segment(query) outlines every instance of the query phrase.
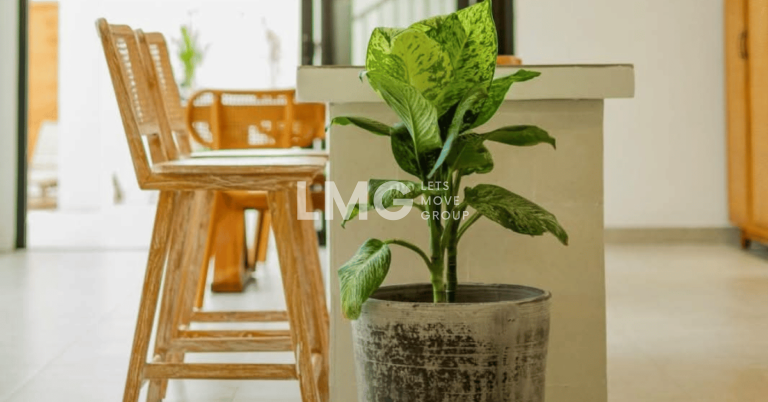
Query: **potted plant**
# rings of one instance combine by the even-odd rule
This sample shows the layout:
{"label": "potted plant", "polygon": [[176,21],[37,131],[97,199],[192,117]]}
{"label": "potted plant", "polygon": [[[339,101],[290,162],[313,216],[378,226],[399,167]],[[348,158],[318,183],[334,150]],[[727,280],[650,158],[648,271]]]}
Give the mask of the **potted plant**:
{"label": "potted plant", "polygon": [[183,68],[183,78],[179,83],[183,98],[186,99],[191,95],[194,89],[196,76],[198,69],[204,60],[206,49],[201,46],[199,42],[199,32],[194,29],[191,23],[180,26],[181,38],[176,41],[178,46],[177,55],[180,62]]}
{"label": "potted plant", "polygon": [[[342,227],[362,211],[392,207],[398,199],[422,200],[414,205],[421,210],[429,231],[429,253],[403,239],[368,239],[338,272],[341,285],[341,305],[345,316],[352,320],[359,402],[543,401],[546,355],[549,324],[549,292],[520,285],[457,284],[457,244],[477,220],[487,218],[512,231],[533,236],[549,232],[565,245],[569,238],[553,214],[521,196],[498,186],[483,183],[460,191],[463,176],[491,172],[494,160],[483,142],[490,141],[514,146],[555,145],[555,139],[539,127],[525,125],[504,127],[483,134],[475,130],[494,116],[511,84],[537,78],[538,72],[520,70],[509,76],[494,79],[497,54],[497,37],[489,0],[453,13],[418,22],[405,29],[377,28],[372,32],[367,51],[366,70],[361,74],[402,121],[392,126],[362,117],[336,117],[331,124],[354,125],[378,135],[389,136],[397,165],[419,180],[368,180],[368,203],[355,205],[347,212]],[[431,283],[380,287],[390,269],[391,245],[401,246],[417,253],[425,263]]]}

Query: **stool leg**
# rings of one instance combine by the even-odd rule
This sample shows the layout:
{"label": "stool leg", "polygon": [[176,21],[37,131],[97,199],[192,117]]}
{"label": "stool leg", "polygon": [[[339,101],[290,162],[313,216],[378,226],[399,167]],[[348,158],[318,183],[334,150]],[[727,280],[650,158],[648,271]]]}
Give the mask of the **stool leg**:
{"label": "stool leg", "polygon": [[307,283],[309,285],[311,314],[313,318],[313,335],[316,340],[316,348],[313,352],[320,353],[322,357],[321,371],[318,376],[318,385],[321,401],[325,402],[329,401],[329,365],[330,361],[329,350],[329,318],[325,294],[325,289],[319,259],[317,235],[312,221],[302,221],[303,237],[302,244],[306,247],[303,255],[307,257],[304,264]]}
{"label": "stool leg", "polygon": [[269,200],[269,208],[272,215],[272,228],[274,232],[279,259],[290,327],[291,338],[297,366],[298,379],[302,395],[303,402],[320,402],[312,361],[312,353],[310,339],[310,321],[307,316],[308,310],[305,305],[313,302],[303,290],[301,283],[302,278],[299,271],[301,266],[300,255],[303,251],[300,242],[302,238],[295,207],[293,209],[291,200],[296,198],[296,189],[292,188],[282,191],[270,192],[268,196]]}
{"label": "stool leg", "polygon": [[147,265],[130,360],[123,401],[128,402],[137,402],[143,379],[143,370],[146,363],[148,350],[159,294],[168,248],[170,233],[174,216],[174,207],[177,202],[178,193],[169,191],[162,191],[159,198]]}
{"label": "stool leg", "polygon": [[221,206],[220,193],[217,192],[214,196],[211,211],[211,220],[209,224],[205,253],[201,269],[201,273],[198,284],[195,304],[195,308],[200,309],[203,307],[204,296],[210,264],[210,260],[212,256],[216,233],[216,223],[219,219],[219,212],[218,210]]}
{"label": "stool leg", "polygon": [[[301,276],[305,292],[310,295],[309,304],[313,342],[313,353],[320,353],[323,359],[320,373],[316,373],[318,381],[318,389],[321,401],[325,402],[329,401],[329,316],[326,302],[325,289],[322,273],[322,268],[319,260],[318,239],[313,220],[303,220],[298,222],[302,240],[298,243],[302,245],[301,259]],[[312,200],[308,193],[306,204],[309,212],[313,210]],[[298,211],[297,199],[293,197],[291,207],[293,211]]]}
{"label": "stool leg", "polygon": [[[211,223],[211,208],[215,194],[210,191],[196,191],[189,226],[187,233],[188,241],[185,242],[182,263],[183,268],[180,285],[176,294],[176,306],[172,328],[172,338],[176,338],[180,328],[189,328],[196,295],[196,285],[200,276],[204,254],[204,248],[207,237],[207,229]],[[169,361],[173,363],[183,362],[184,353],[175,352],[169,354]]]}
{"label": "stool leg", "polygon": [[[153,360],[160,361],[168,361],[167,353],[173,330],[174,317],[177,306],[175,306],[176,296],[180,288],[183,269],[182,260],[185,244],[188,240],[188,229],[191,216],[194,193],[187,191],[179,194],[175,210],[177,215],[170,239],[170,248],[163,287],[163,292],[156,336]],[[147,402],[158,402],[164,398],[168,380],[151,380],[147,398]]]}

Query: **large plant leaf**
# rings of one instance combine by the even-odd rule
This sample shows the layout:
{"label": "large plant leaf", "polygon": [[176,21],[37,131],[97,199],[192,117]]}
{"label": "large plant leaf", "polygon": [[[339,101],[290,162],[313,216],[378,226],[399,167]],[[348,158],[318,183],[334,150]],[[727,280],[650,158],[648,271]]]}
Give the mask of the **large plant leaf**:
{"label": "large plant leaf", "polygon": [[369,49],[366,61],[366,67],[369,73],[378,73],[383,74],[395,80],[411,85],[425,97],[428,101],[433,102],[438,98],[452,77],[453,68],[448,55],[437,41],[432,39],[422,30],[409,28],[401,31],[381,29],[374,32],[376,36],[369,43]]}
{"label": "large plant leaf", "polygon": [[392,128],[385,124],[369,118],[352,116],[340,116],[334,118],[331,123],[333,125],[340,125],[345,126],[351,124],[375,134],[385,136],[389,136],[391,132]]}
{"label": "large plant leaf", "polygon": [[406,172],[417,177],[422,178],[422,173],[420,173],[418,156],[411,136],[406,127],[401,123],[400,123],[394,127],[391,136],[391,146],[394,157],[398,165]]}
{"label": "large plant leaf", "polygon": [[457,57],[454,61],[453,77],[438,101],[438,110],[445,110],[460,100],[466,92],[478,85],[488,86],[493,78],[495,70],[498,49],[496,28],[493,20],[491,0],[487,0],[460,10],[455,13],[465,32],[465,37]]}
{"label": "large plant leaf", "polygon": [[411,134],[416,152],[420,158],[428,152],[442,147],[437,118],[437,112],[434,106],[414,87],[408,84],[398,81],[380,73],[369,71],[367,77],[371,86],[379,92],[384,100],[396,113]]}
{"label": "large plant leaf", "polygon": [[421,184],[412,181],[404,180],[392,180],[372,179],[368,181],[368,203],[375,206],[375,194],[384,184],[396,182],[404,186],[407,191],[405,193],[395,188],[391,188],[382,194],[381,204],[381,208],[385,209],[394,206],[394,201],[400,199],[413,199],[421,195],[423,192]]}
{"label": "large plant leaf", "polygon": [[561,243],[568,245],[568,236],[566,232],[559,224],[555,216],[541,207],[530,201],[501,187],[487,184],[482,184],[473,188],[467,187],[465,191],[465,199],[467,203],[482,215],[517,233],[532,235],[540,235],[550,231]]}
{"label": "large plant leaf", "polygon": [[457,68],[466,40],[467,36],[461,21],[456,13],[452,14],[437,16],[414,23],[408,28],[419,30],[423,32],[430,38],[439,44],[446,53],[454,69]]}
{"label": "large plant leaf", "polygon": [[536,126],[526,125],[520,125],[518,126],[511,126],[503,127],[488,133],[480,134],[484,139],[488,140],[516,146],[531,146],[543,143],[547,143],[556,148],[556,140],[552,137],[544,130]]}
{"label": "large plant leaf", "polygon": [[369,40],[366,58],[366,68],[371,71],[380,71],[390,76],[402,79],[407,76],[407,72],[404,62],[400,59],[391,55],[392,44],[395,36],[404,30],[403,29],[378,27],[374,29]]}
{"label": "large plant leaf", "polygon": [[454,114],[443,146],[440,154],[432,169],[428,175],[430,179],[440,167],[449,155],[454,141],[461,131],[464,125],[464,117],[466,112],[475,105],[482,102],[487,98],[487,94],[484,88],[480,87],[475,87],[466,94],[459,104]]}
{"label": "large plant leaf", "polygon": [[391,252],[387,244],[377,239],[368,239],[358,250],[356,254],[339,269],[341,305],[345,317],[353,320],[358,318],[363,304],[383,282],[388,272],[391,261]]}
{"label": "large plant leaf", "polygon": [[469,175],[475,173],[483,174],[492,171],[494,164],[491,153],[483,144],[483,139],[480,135],[473,133],[466,133],[458,137],[451,153],[448,158],[446,163],[456,170],[462,175]]}
{"label": "large plant leaf", "polygon": [[520,70],[511,75],[493,80],[488,91],[488,98],[480,107],[473,109],[473,114],[477,116],[475,120],[470,123],[470,128],[477,127],[489,121],[500,107],[510,87],[513,83],[527,81],[539,76],[539,72],[524,70]]}

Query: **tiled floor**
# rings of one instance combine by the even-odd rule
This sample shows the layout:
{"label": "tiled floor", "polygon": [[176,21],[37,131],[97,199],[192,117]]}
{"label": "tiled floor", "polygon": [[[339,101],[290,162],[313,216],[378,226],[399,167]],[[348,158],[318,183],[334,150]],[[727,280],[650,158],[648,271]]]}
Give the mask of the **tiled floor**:
{"label": "tiled floor", "polygon": [[[747,254],[729,245],[612,245],[607,248],[609,363],[609,401],[614,402],[768,402],[768,251],[762,248]],[[0,402],[106,402],[120,400],[145,260],[144,252],[37,252],[0,255]],[[298,402],[298,388],[295,382],[223,381],[172,381],[167,401],[229,401]],[[246,308],[257,303],[281,309],[279,278],[273,265],[259,271],[256,279],[245,296],[214,295],[208,298],[211,308]],[[239,361],[259,359],[291,360],[286,354],[237,356]],[[205,355],[206,362],[233,356]]]}

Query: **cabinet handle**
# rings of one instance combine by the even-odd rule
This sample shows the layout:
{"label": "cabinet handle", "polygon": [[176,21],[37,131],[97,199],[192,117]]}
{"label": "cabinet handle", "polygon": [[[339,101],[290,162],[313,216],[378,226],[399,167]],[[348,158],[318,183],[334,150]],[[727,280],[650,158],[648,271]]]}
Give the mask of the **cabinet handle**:
{"label": "cabinet handle", "polygon": [[740,55],[742,59],[747,59],[748,55],[747,50],[747,32],[745,29],[740,35]]}

